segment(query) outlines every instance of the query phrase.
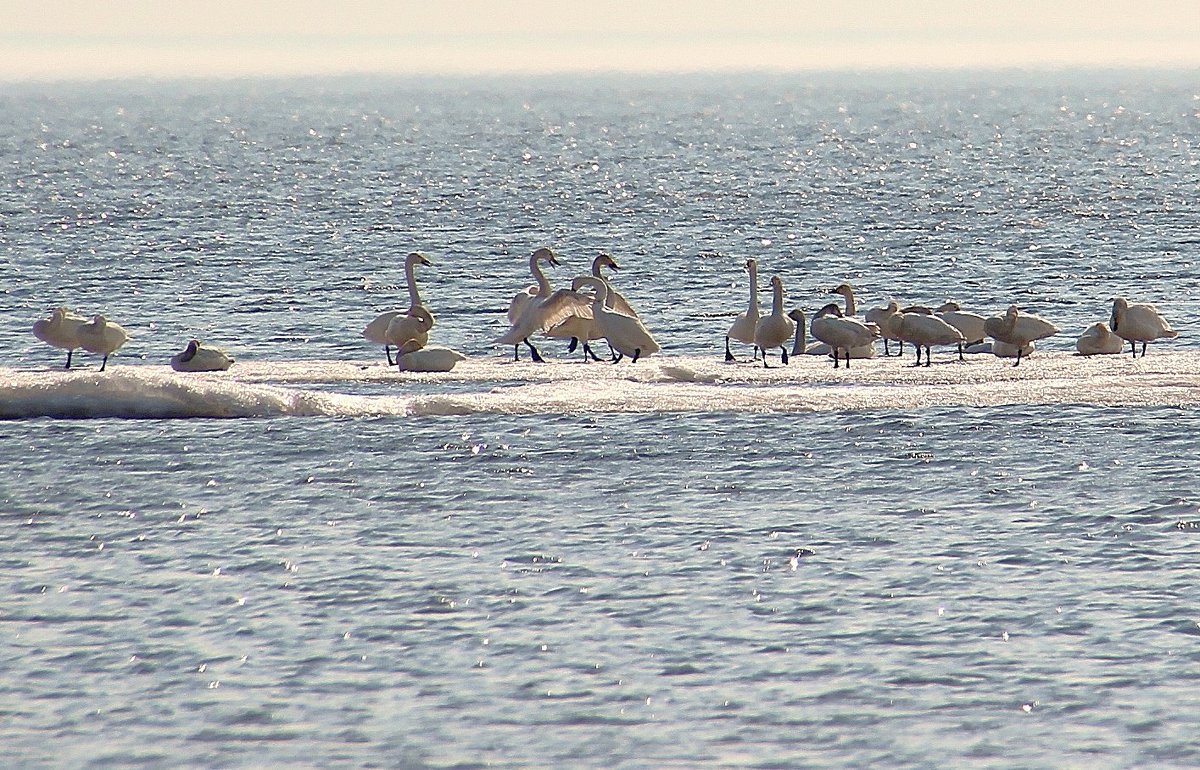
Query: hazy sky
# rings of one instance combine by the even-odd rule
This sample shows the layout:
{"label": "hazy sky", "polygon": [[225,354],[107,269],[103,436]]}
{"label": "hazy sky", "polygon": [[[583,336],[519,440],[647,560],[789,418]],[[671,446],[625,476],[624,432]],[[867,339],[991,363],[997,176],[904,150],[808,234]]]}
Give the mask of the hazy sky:
{"label": "hazy sky", "polygon": [[163,0],[0,0],[0,79],[91,78],[136,75],[162,76],[376,72],[425,73],[525,72],[597,70],[652,71],[988,67],[1141,66],[1200,67],[1200,1],[1182,0],[764,0],[757,2],[726,0],[459,0],[208,0],[184,4]]}

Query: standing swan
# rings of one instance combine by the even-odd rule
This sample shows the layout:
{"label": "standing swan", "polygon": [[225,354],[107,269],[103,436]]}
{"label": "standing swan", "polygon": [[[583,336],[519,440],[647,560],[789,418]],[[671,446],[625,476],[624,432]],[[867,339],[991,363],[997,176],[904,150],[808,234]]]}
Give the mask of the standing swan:
{"label": "standing swan", "polygon": [[74,349],[80,347],[78,339],[79,328],[87,323],[85,319],[72,313],[65,307],[59,307],[53,311],[47,319],[41,319],[35,322],[32,327],[32,333],[38,339],[54,347],[68,350],[65,369],[70,369]]}
{"label": "standing swan", "polygon": [[849,368],[851,356],[850,349],[867,345],[872,345],[874,340],[880,336],[880,330],[873,325],[869,327],[856,319],[842,317],[841,309],[834,303],[829,303],[819,311],[810,324],[810,330],[813,336],[830,346],[834,357],[834,367],[839,368],[839,352],[844,354],[847,368]]}
{"label": "standing swan", "polygon": [[984,328],[986,335],[996,340],[1017,347],[1017,352],[1015,366],[1019,366],[1026,345],[1035,341],[1055,335],[1060,331],[1055,325],[1037,316],[1021,314],[1016,305],[1010,305],[1004,316],[995,316],[986,318]]}
{"label": "standing swan", "polygon": [[[547,336],[563,339],[571,339],[567,352],[573,352],[582,340],[583,345],[584,361],[599,359],[591,349],[588,343],[593,340],[602,338],[591,316],[573,315],[545,332]],[[607,306],[620,312],[636,317],[637,315],[627,301],[619,292],[612,288],[610,283]],[[610,255],[602,253],[593,260],[591,276],[603,279],[602,268],[607,267],[615,271],[620,270],[619,266]]]}
{"label": "standing swan", "polygon": [[921,366],[921,347],[925,348],[926,367],[931,366],[931,346],[957,344],[961,360],[964,337],[959,329],[936,315],[912,312],[891,315],[888,321],[891,333],[904,342],[912,343],[916,349],[916,366]]}
{"label": "standing swan", "polygon": [[1142,342],[1142,357],[1146,356],[1146,342],[1161,338],[1174,338],[1179,335],[1153,305],[1142,303],[1131,304],[1123,297],[1119,297],[1114,300],[1110,321],[1111,330],[1119,337],[1130,342],[1133,356],[1137,358],[1136,342]]}
{"label": "standing swan", "polygon": [[423,307],[423,303],[419,294],[415,278],[415,265],[433,266],[431,262],[422,254],[414,252],[407,256],[404,268],[410,302],[409,308],[405,310],[398,310],[386,311],[380,314],[363,329],[362,336],[371,342],[384,345],[389,366],[394,364],[391,354],[389,344],[386,340],[388,326],[396,317],[404,315],[417,307]]}
{"label": "standing swan", "polygon": [[[528,336],[536,331],[543,331],[565,320],[565,316],[560,317],[548,325],[542,323],[547,314],[542,313],[526,316],[533,306],[550,298],[552,291],[550,284],[539,265],[543,261],[552,266],[559,266],[556,253],[548,248],[543,247],[534,251],[529,259],[529,269],[537,284],[517,293],[510,302],[507,317],[510,323],[510,330],[497,341],[503,344],[512,344],[514,348],[514,361],[519,360],[520,343],[524,342],[530,349],[532,360],[539,363],[544,363],[544,359],[533,345],[527,340]],[[521,326],[527,327],[522,337],[517,335]]]}
{"label": "standing swan", "polygon": [[[755,332],[760,315],[758,300],[757,271],[757,261],[753,259],[748,259],[745,264],[745,268],[749,273],[749,303],[746,311],[737,317],[726,334],[725,341],[725,361],[730,362],[735,360],[729,345],[731,339],[746,344],[754,344]],[[755,345],[754,354],[754,359],[757,359],[758,349]]]}
{"label": "standing swan", "polygon": [[90,353],[103,355],[102,365],[98,371],[104,372],[109,356],[128,341],[128,335],[120,325],[108,322],[102,314],[96,314],[91,322],[81,325],[78,331],[79,346]]}
{"label": "standing swan", "polygon": [[[848,319],[855,320],[857,307],[853,287],[847,283],[843,283],[828,292],[841,295],[844,299],[845,305],[843,316]],[[867,358],[874,358],[877,352],[873,341],[864,345],[856,346],[849,351],[849,355],[854,359]],[[823,354],[820,347],[808,352],[810,354]],[[882,327],[875,321],[877,327],[882,331]],[[872,323],[872,319],[866,319],[868,323]]]}
{"label": "standing swan", "polygon": [[889,340],[896,341],[900,348],[897,356],[903,356],[903,341],[890,333],[890,318],[900,312],[899,303],[893,299],[885,307],[869,309],[865,314],[865,322],[875,324],[880,328],[884,345],[884,356],[891,356],[888,344]]}
{"label": "standing swan", "polygon": [[434,319],[431,313],[423,306],[418,306],[405,314],[395,317],[388,326],[387,331],[384,336],[386,344],[397,347],[397,356],[422,349],[428,342],[428,334],[434,323]]}
{"label": "standing swan", "polygon": [[1113,333],[1105,322],[1096,322],[1091,325],[1077,338],[1076,347],[1079,354],[1085,356],[1120,354],[1123,349],[1123,342],[1121,338]]}
{"label": "standing swan", "polygon": [[954,301],[948,301],[935,310],[937,317],[954,327],[960,332],[964,339],[958,346],[959,360],[964,360],[963,353],[964,346],[974,344],[982,341],[986,335],[984,329],[985,318],[978,314],[962,311],[958,303]]}
{"label": "standing swan", "polygon": [[173,370],[181,372],[197,372],[220,371],[228,370],[235,360],[219,348],[209,347],[202,347],[198,340],[191,339],[185,349],[171,358],[170,363]]}
{"label": "standing swan", "polygon": [[773,300],[772,313],[760,319],[757,323],[753,342],[762,352],[764,368],[769,368],[767,361],[767,349],[781,347],[781,363],[786,365],[788,361],[788,353],[784,345],[792,336],[795,329],[794,321],[784,312],[784,289],[781,278],[777,275],[772,278]]}
{"label": "standing swan", "polygon": [[590,276],[575,279],[574,288],[579,289],[589,285],[595,292],[591,308],[593,316],[601,333],[618,354],[613,363],[618,362],[622,356],[628,355],[634,363],[640,358],[658,352],[661,348],[639,318],[622,313],[606,305],[609,291],[606,282],[602,279]]}

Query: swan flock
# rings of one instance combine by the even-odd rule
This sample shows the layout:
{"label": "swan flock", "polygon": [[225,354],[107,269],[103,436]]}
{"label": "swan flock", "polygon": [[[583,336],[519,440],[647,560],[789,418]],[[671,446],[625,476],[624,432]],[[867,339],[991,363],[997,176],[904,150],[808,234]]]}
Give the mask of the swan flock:
{"label": "swan flock", "polygon": [[[771,277],[771,312],[761,312],[758,294],[758,261],[750,258],[743,264],[749,278],[747,303],[724,334],[724,359],[731,363],[738,362],[730,343],[752,346],[751,360],[769,368],[768,353],[778,348],[781,366],[801,356],[830,357],[834,368],[850,367],[853,359],[875,358],[881,340],[885,357],[892,356],[890,342],[915,348],[915,366],[932,366],[932,347],[956,347],[958,363],[965,360],[964,353],[990,353],[996,357],[1014,358],[1016,367],[1035,350],[1036,342],[1061,333],[1057,325],[1011,303],[1003,313],[987,316],[966,311],[954,300],[934,308],[918,305],[903,306],[895,298],[859,317],[853,286],[843,282],[827,293],[839,295],[843,303],[825,302],[810,318],[802,309],[784,307],[787,294],[781,275]],[[634,308],[603,272],[621,269],[611,255],[602,253],[593,260],[590,273],[572,277],[569,288],[554,289],[544,269],[564,264],[555,250],[543,246],[530,254],[527,267],[534,282],[517,292],[508,303],[506,331],[493,339],[493,345],[513,347],[513,361],[519,361],[522,345],[536,364],[547,361],[534,342],[543,339],[569,341],[568,353],[582,347],[582,362],[599,361],[591,343],[605,339],[612,364],[627,359],[631,364],[663,350]],[[446,372],[467,357],[446,347],[428,347],[437,321],[421,295],[416,280],[417,266],[433,267],[433,260],[415,251],[403,261],[409,307],[380,312],[361,331],[362,338],[384,346],[387,363],[402,371]],[[1076,349],[1079,356],[1120,354],[1128,341],[1132,357],[1145,356],[1148,342],[1180,335],[1154,306],[1117,297],[1112,302],[1108,323],[1098,320],[1077,336]],[[109,358],[130,339],[123,327],[96,313],[90,321],[62,306],[32,325],[32,334],[47,345],[68,351],[64,368],[70,369],[74,352],[79,349],[103,357],[98,371],[104,371]],[[177,372],[226,371],[234,360],[225,352],[194,339],[169,362]],[[806,339],[809,334],[818,341],[810,346]]]}

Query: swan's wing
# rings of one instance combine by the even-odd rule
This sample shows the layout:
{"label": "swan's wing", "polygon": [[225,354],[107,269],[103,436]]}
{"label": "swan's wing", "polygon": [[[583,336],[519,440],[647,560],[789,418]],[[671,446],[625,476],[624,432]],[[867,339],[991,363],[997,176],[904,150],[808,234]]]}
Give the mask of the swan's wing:
{"label": "swan's wing", "polygon": [[622,294],[614,289],[610,285],[606,305],[609,309],[631,317],[638,318],[639,316]]}
{"label": "swan's wing", "polygon": [[545,299],[532,301],[521,314],[520,318],[512,325],[506,333],[496,340],[496,344],[515,345],[536,333],[547,331],[570,317],[592,318],[591,304],[593,300],[586,295],[566,289],[559,289]]}

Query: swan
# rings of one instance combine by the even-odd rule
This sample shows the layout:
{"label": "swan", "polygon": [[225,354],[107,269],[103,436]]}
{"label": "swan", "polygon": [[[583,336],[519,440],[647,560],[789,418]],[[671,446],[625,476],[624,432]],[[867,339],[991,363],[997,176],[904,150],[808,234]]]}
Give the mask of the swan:
{"label": "swan", "polygon": [[795,328],[795,333],[791,356],[804,355],[807,347],[806,330],[806,315],[801,309],[797,308],[788,313],[788,317],[794,322]]}
{"label": "swan", "polygon": [[1035,350],[1035,344],[1032,340],[1019,348],[1015,345],[996,340],[991,344],[990,351],[994,356],[1004,358],[1015,358],[1019,355],[1023,358],[1030,356]]}
{"label": "swan", "polygon": [[[844,317],[852,319],[855,317],[857,308],[853,287],[847,283],[842,283],[829,292],[841,295],[845,301]],[[849,353],[852,359],[874,358],[877,352],[873,341],[870,343],[852,348]],[[828,355],[831,351],[827,350],[820,346],[813,346],[807,354],[820,355]],[[876,323],[870,319],[866,319],[868,323]]]}
{"label": "swan", "polygon": [[1161,338],[1174,338],[1179,335],[1153,305],[1142,303],[1131,304],[1123,297],[1114,298],[1110,322],[1111,330],[1119,337],[1130,342],[1133,355],[1137,358],[1136,342],[1142,342],[1142,356],[1146,355],[1146,342]]}
{"label": "swan", "polygon": [[92,321],[81,325],[78,330],[77,337],[80,347],[93,354],[99,354],[103,356],[102,364],[99,371],[104,372],[109,356],[126,343],[129,334],[118,324],[109,322],[102,314],[96,314]]}
{"label": "swan", "polygon": [[902,341],[912,343],[916,348],[916,366],[920,366],[921,348],[925,347],[926,367],[931,366],[931,345],[959,345],[960,359],[964,337],[961,331],[935,314],[925,314],[914,312],[893,314],[888,320],[889,331]]}
{"label": "swan", "polygon": [[197,372],[220,371],[228,370],[235,361],[221,349],[213,347],[201,347],[201,343],[195,339],[191,339],[183,352],[178,353],[170,359],[170,365],[175,371],[184,372]]}
{"label": "swan", "polygon": [[[730,362],[735,360],[729,345],[731,339],[746,344],[754,344],[755,332],[760,315],[758,300],[757,271],[757,261],[753,259],[748,259],[745,264],[745,268],[749,273],[749,303],[746,311],[737,317],[727,332],[725,340],[725,361]],[[759,349],[755,345],[753,361],[757,359]]]}
{"label": "swan", "polygon": [[397,365],[401,371],[426,372],[447,372],[452,370],[459,361],[466,360],[466,356],[459,352],[448,348],[440,347],[428,347],[419,350],[397,356]]}
{"label": "swan", "polygon": [[[567,351],[573,353],[581,340],[583,343],[584,360],[599,360],[588,344],[592,340],[602,338],[590,314],[586,316],[580,315],[573,315],[547,331],[546,336],[571,340]],[[610,285],[607,306],[625,314],[637,317],[636,313],[625,298]],[[603,279],[602,268],[608,267],[615,271],[621,269],[612,256],[602,253],[593,260],[591,276]]]}
{"label": "swan", "polygon": [[1076,340],[1076,348],[1078,353],[1083,356],[1120,354],[1123,349],[1123,340],[1112,332],[1106,322],[1096,322],[1089,326]]}
{"label": "swan", "polygon": [[658,352],[661,348],[639,318],[622,313],[607,306],[608,294],[608,285],[603,279],[592,276],[576,278],[574,282],[579,288],[591,287],[595,293],[592,301],[591,310],[599,330],[617,354],[612,363],[619,361],[622,356],[628,355],[634,363],[640,358]]}
{"label": "swan", "polygon": [[833,353],[835,369],[839,366],[839,352],[844,352],[847,368],[849,368],[851,356],[850,349],[872,344],[881,334],[877,326],[869,326],[855,319],[843,317],[840,308],[833,302],[823,307],[814,318],[810,325],[810,330],[813,336],[829,345]]}
{"label": "swan", "polygon": [[432,314],[424,306],[418,306],[410,310],[406,314],[395,317],[389,324],[384,336],[385,344],[396,347],[398,351],[398,355],[413,352],[422,348],[427,344],[429,331],[435,323]]}
{"label": "swan", "polygon": [[552,266],[559,266],[557,254],[550,249],[543,247],[534,251],[529,260],[529,270],[538,283],[517,293],[511,300],[507,316],[510,323],[510,329],[496,340],[496,344],[510,344],[514,346],[514,361],[519,360],[519,347],[522,342],[530,349],[532,360],[539,363],[545,362],[536,348],[527,338],[535,332],[544,332],[563,322],[571,315],[586,315],[587,299],[580,299],[572,292],[558,293],[557,298],[539,265],[543,261]]}
{"label": "swan", "polygon": [[424,306],[417,287],[415,276],[415,265],[432,266],[432,262],[423,254],[413,252],[406,257],[404,270],[410,302],[409,308],[405,310],[392,310],[381,313],[364,328],[361,335],[369,341],[384,345],[389,366],[394,364],[390,350],[390,346],[386,339],[388,326],[396,317],[404,315],[414,308]]}
{"label": "swan", "polygon": [[761,318],[756,325],[754,343],[762,352],[764,368],[768,368],[766,350],[776,347],[781,347],[781,363],[786,365],[788,361],[788,352],[784,345],[793,335],[795,328],[794,321],[784,312],[784,290],[782,279],[777,275],[771,279],[773,294],[772,313]]}
{"label": "swan", "polygon": [[880,328],[884,346],[884,356],[891,356],[888,344],[889,340],[897,341],[900,347],[899,357],[903,355],[903,342],[889,332],[890,318],[900,312],[899,302],[893,299],[885,307],[869,309],[864,316],[866,323],[874,323]]}
{"label": "swan", "polygon": [[78,336],[79,328],[86,323],[86,319],[72,313],[64,306],[54,309],[48,318],[35,321],[32,327],[32,333],[38,339],[54,347],[68,350],[65,369],[70,369],[74,349],[80,347]]}
{"label": "swan", "polygon": [[959,361],[963,360],[963,350],[965,346],[982,341],[986,335],[984,331],[985,318],[978,314],[962,311],[960,305],[954,301],[947,301],[936,309],[935,315],[957,329],[962,334],[964,341],[959,346]]}
{"label": "swan", "polygon": [[1024,347],[1029,343],[1058,334],[1059,330],[1055,325],[1035,315],[1021,314],[1016,305],[1010,305],[1004,316],[995,316],[985,319],[985,334],[997,341],[1015,346],[1018,350],[1014,366],[1018,366],[1024,353]]}

